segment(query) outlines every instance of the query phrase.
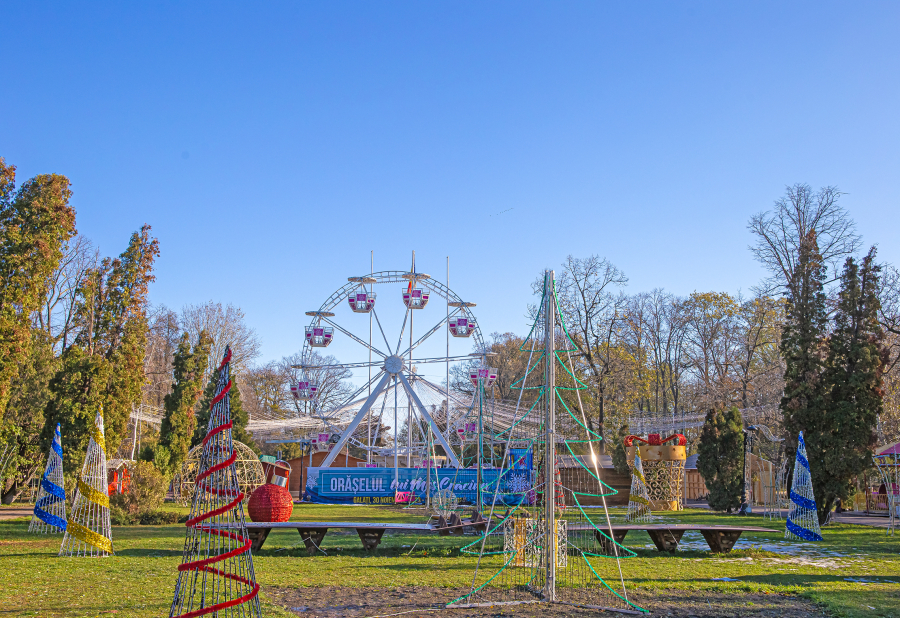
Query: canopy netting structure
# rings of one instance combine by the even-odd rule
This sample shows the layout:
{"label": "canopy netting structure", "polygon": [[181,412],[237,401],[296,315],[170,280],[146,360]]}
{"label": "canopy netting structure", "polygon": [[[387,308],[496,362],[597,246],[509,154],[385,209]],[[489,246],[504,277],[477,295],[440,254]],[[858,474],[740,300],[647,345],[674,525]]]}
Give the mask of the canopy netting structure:
{"label": "canopy netting structure", "polygon": [[[499,473],[492,482],[478,484],[489,523],[487,533],[460,551],[478,558],[469,593],[449,603],[448,607],[459,608],[507,604],[546,602],[633,613],[646,611],[629,602],[619,559],[636,555],[613,540],[605,498],[617,492],[601,480],[597,451],[602,436],[590,430],[579,393],[586,387],[575,375],[571,352],[575,350],[558,308],[553,271],[546,271],[541,300],[533,326],[521,349],[529,355],[526,374],[512,386],[520,391],[512,423],[486,436],[483,405],[473,406],[479,431],[476,448],[481,470],[491,460],[499,462]],[[580,467],[561,476],[559,463],[562,456],[570,456]],[[586,502],[600,502],[601,508],[586,510]],[[480,400],[484,401],[484,380],[479,380]]]}

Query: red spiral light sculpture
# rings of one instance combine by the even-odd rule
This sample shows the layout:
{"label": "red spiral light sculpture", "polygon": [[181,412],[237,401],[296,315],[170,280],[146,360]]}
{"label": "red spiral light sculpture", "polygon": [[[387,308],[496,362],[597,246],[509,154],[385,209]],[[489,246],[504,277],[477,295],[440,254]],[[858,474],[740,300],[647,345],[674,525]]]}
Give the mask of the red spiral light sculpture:
{"label": "red spiral light sculpture", "polygon": [[[194,618],[218,612],[245,603],[250,603],[247,614],[259,618],[260,608],[251,552],[251,542],[247,534],[242,503],[244,495],[240,490],[234,465],[236,458],[232,442],[229,394],[232,384],[229,377],[231,352],[229,347],[219,367],[216,393],[210,406],[211,411],[207,434],[202,443],[203,447],[190,516],[186,523],[187,530],[182,564],[178,567],[179,575],[169,618]],[[232,582],[225,584],[218,577]]]}

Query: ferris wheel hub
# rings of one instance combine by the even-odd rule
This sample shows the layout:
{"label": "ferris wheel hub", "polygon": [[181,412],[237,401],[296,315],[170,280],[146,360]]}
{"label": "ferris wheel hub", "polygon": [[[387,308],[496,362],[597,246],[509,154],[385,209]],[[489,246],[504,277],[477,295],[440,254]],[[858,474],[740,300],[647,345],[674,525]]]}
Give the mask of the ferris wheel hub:
{"label": "ferris wheel hub", "polygon": [[384,370],[391,375],[395,375],[401,372],[404,368],[404,362],[402,358],[396,355],[392,355],[384,359]]}

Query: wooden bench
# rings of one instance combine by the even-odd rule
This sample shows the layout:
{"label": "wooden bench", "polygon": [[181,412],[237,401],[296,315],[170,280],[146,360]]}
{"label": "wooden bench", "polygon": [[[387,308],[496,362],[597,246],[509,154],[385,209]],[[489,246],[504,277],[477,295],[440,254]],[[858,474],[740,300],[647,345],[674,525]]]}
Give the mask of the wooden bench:
{"label": "wooden bench", "polygon": [[387,523],[367,522],[301,522],[247,522],[246,527],[252,543],[251,550],[256,551],[260,550],[269,534],[274,529],[296,529],[311,556],[321,544],[326,534],[329,529],[355,529],[365,549],[371,552],[378,546],[385,531],[398,531],[420,533],[431,533],[439,531],[430,524]]}
{"label": "wooden bench", "polygon": [[[713,553],[726,553],[730,551],[743,532],[757,532],[776,533],[781,531],[765,528],[741,526],[716,525],[710,526],[683,524],[638,524],[624,525],[614,524],[612,528],[613,538],[620,545],[629,531],[636,530],[646,531],[659,551],[675,552],[684,533],[688,531],[700,531]],[[606,538],[598,531],[594,530],[595,536],[605,550],[611,553],[613,548]],[[603,526],[597,526],[606,533],[607,528]]]}

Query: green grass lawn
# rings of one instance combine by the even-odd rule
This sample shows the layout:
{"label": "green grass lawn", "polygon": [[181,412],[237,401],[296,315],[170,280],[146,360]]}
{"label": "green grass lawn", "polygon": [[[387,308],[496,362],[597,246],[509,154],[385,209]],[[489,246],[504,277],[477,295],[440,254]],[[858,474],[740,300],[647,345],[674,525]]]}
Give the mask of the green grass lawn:
{"label": "green grass lawn", "polygon": [[[882,529],[836,524],[824,529],[825,543],[815,544],[815,555],[796,555],[768,550],[791,546],[783,542],[783,533],[743,535],[742,540],[756,545],[719,556],[696,550],[680,550],[675,556],[656,552],[647,534],[630,532],[624,543],[639,555],[622,562],[627,587],[635,590],[705,590],[734,593],[737,605],[743,592],[800,595],[820,604],[832,615],[853,617],[890,616],[900,618],[900,583],[882,583],[885,579],[900,582],[900,536],[888,537]],[[112,529],[116,557],[104,559],[57,559],[61,536],[36,536],[27,534],[28,519],[0,521],[0,616],[93,617],[107,614],[139,618],[168,615],[184,538],[184,525],[124,527]],[[343,586],[424,586],[459,589],[470,585],[475,559],[459,554],[459,547],[472,541],[474,537],[387,535],[374,555],[365,554],[355,533],[339,534],[328,532],[322,548],[328,555],[308,556],[295,531],[273,531],[254,561],[266,616],[289,616],[269,602],[266,587]],[[297,505],[294,511],[294,520],[328,521],[332,520],[424,522],[423,511],[402,510],[394,507],[358,506],[352,507]],[[702,510],[690,510],[664,518],[667,523],[734,524],[781,528],[784,523],[771,525],[759,516],[743,517],[719,515]],[[688,533],[681,541],[691,546],[705,546],[701,535]],[[869,584],[846,581],[847,576],[879,581]],[[725,576],[739,581],[712,581]]]}

